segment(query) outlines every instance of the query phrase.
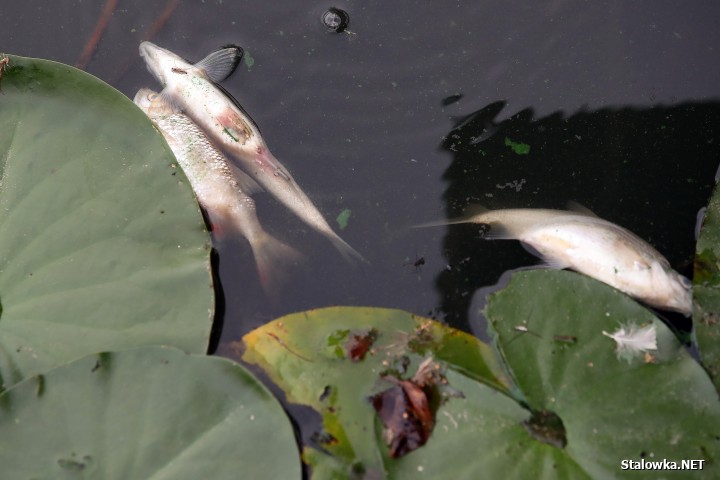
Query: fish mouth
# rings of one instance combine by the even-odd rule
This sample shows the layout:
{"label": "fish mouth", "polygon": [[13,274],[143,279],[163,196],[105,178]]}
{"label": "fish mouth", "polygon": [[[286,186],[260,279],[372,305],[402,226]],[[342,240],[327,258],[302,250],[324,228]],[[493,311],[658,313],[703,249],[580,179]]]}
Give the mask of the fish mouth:
{"label": "fish mouth", "polygon": [[142,41],[139,46],[139,54],[148,64],[153,63],[157,63],[157,53],[160,48],[148,41]]}
{"label": "fish mouth", "polygon": [[150,73],[164,86],[166,82],[162,70],[162,64],[161,60],[163,53],[168,53],[167,51],[148,41],[143,41],[139,46],[139,55],[145,62],[147,68]]}
{"label": "fish mouth", "polygon": [[157,57],[160,52],[168,53],[166,50],[148,41],[142,41],[139,46],[139,53],[141,57],[148,57],[156,61],[157,61]]}

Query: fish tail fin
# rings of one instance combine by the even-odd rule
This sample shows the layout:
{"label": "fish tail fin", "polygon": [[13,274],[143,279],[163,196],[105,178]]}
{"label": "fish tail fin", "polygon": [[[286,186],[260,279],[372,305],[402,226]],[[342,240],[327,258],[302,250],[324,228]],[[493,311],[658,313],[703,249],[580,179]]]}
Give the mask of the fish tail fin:
{"label": "fish tail fin", "polygon": [[476,217],[488,212],[490,210],[480,205],[474,204],[466,208],[461,216],[450,219],[424,223],[420,224],[412,225],[411,228],[420,228],[440,226],[455,224],[472,223],[477,222]]}
{"label": "fish tail fin", "polygon": [[267,295],[274,298],[278,296],[281,289],[288,279],[290,267],[298,265],[304,260],[304,256],[295,249],[274,237],[266,232],[263,232],[256,241],[251,242],[251,246],[261,284]]}
{"label": "fish tail fin", "polygon": [[370,264],[371,263],[367,260],[358,252],[346,242],[336,234],[332,233],[334,234],[328,236],[329,239],[335,247],[348,262],[354,265],[360,263]]}
{"label": "fish tail fin", "polygon": [[428,222],[419,224],[411,225],[410,228],[423,228],[430,227],[443,226],[455,224],[469,223],[472,220],[462,217],[457,218]]}

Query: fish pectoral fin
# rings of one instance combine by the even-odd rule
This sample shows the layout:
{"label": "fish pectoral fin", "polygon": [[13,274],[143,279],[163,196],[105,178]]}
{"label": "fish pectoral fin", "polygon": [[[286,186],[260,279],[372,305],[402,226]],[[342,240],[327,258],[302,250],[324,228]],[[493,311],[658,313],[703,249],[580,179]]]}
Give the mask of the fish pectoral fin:
{"label": "fish pectoral fin", "polygon": [[246,173],[234,165],[233,164],[229,164],[235,176],[235,178],[241,190],[248,195],[252,195],[259,192],[263,192],[264,190],[255,180]]}
{"label": "fish pectoral fin", "polygon": [[183,113],[184,110],[180,104],[176,100],[174,95],[171,94],[167,88],[164,88],[159,94],[160,97],[158,101],[159,104],[166,104],[172,111],[172,113]]}
{"label": "fish pectoral fin", "polygon": [[214,82],[219,82],[224,80],[230,76],[235,70],[241,61],[244,52],[242,48],[234,45],[229,45],[217,51],[211,53],[194,65],[205,72],[210,80]]}
{"label": "fish pectoral fin", "polygon": [[537,249],[531,245],[522,241],[520,242],[524,249],[541,260],[541,262],[539,266],[552,269],[561,270],[565,269],[570,268],[570,264],[566,261],[556,258],[545,255]]}
{"label": "fish pectoral fin", "polygon": [[540,265],[550,269],[559,270],[567,269],[571,267],[569,263],[556,259],[540,256],[541,260],[542,260]]}
{"label": "fish pectoral fin", "polygon": [[567,209],[571,211],[579,214],[588,216],[598,218],[598,217],[593,211],[581,204],[575,201],[571,200],[566,203]]}
{"label": "fish pectoral fin", "polygon": [[490,230],[485,233],[483,237],[484,239],[493,240],[500,240],[517,239],[517,235],[512,234],[504,225],[498,222],[493,222],[488,224],[490,226]]}

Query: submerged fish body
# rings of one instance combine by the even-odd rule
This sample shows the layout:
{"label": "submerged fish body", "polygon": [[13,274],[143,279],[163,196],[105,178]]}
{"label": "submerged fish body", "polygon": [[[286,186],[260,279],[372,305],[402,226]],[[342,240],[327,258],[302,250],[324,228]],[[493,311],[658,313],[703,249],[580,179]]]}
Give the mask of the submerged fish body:
{"label": "submerged fish body", "polygon": [[347,259],[364,261],[363,257],[336,234],[312,202],[297,184],[290,173],[270,152],[254,122],[230,96],[215,83],[231,74],[243,52],[237,47],[227,47],[211,54],[196,64],[191,64],[169,51],[148,42],[141,42],[140,53],[149,69],[164,87],[162,95],[174,103],[200,127],[214,143],[227,153],[232,161],[308,225],[328,238]]}
{"label": "submerged fish body", "polygon": [[652,306],[662,309],[679,312],[687,316],[692,313],[691,282],[671,268],[666,258],[646,242],[626,229],[588,213],[571,211],[536,209],[511,209],[489,210],[478,209],[478,213],[448,223],[477,223],[490,225],[489,239],[517,239],[534,250],[551,268],[569,268],[594,278],[614,287]]}
{"label": "submerged fish body", "polygon": [[256,215],[255,204],[249,194],[254,189],[253,181],[232,170],[226,158],[209,140],[193,121],[182,113],[175,111],[165,98],[150,89],[140,89],[133,100],[147,115],[165,138],[189,181],[200,204],[204,209],[214,227],[230,227],[245,237],[249,242],[255,258],[261,282],[268,293],[274,293],[284,276],[284,267],[299,260],[301,256],[297,251],[272,236],[263,229]]}

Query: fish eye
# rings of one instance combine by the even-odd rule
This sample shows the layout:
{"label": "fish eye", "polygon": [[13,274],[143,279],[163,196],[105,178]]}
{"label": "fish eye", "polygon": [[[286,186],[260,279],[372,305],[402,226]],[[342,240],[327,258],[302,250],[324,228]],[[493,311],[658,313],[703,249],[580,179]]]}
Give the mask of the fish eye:
{"label": "fish eye", "polygon": [[680,276],[680,281],[683,287],[687,289],[693,288],[692,287],[692,283],[688,278],[684,276]]}
{"label": "fish eye", "polygon": [[158,94],[153,92],[153,93],[148,94],[147,98],[151,101],[154,101],[158,96]]}

